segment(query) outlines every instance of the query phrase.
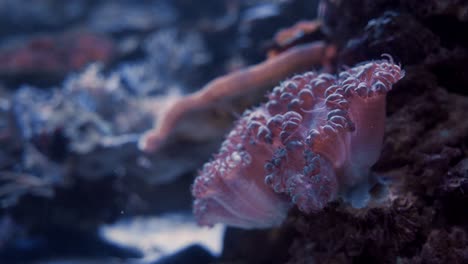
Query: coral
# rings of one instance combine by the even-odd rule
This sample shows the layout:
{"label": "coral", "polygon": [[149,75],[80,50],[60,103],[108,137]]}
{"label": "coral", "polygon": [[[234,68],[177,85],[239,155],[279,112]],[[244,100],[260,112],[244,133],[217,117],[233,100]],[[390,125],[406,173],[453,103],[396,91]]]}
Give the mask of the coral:
{"label": "coral", "polygon": [[298,22],[292,26],[281,30],[276,33],[274,37],[274,42],[271,46],[267,56],[271,57],[276,55],[280,52],[299,44],[315,40],[311,37],[317,37],[319,40],[319,33],[322,38],[320,30],[321,24],[320,20],[303,20]]}
{"label": "coral", "polygon": [[338,77],[310,72],[293,77],[274,89],[268,96],[269,101],[254,110],[246,112],[226,139],[215,159],[204,166],[193,187],[194,203],[194,212],[201,225],[212,225],[219,222],[246,228],[268,227],[281,224],[292,202],[303,212],[308,213],[320,210],[329,202],[340,196],[357,208],[364,206],[369,198],[369,190],[372,183],[369,169],[376,161],[380,153],[384,128],[385,114],[385,95],[391,89],[392,85],[404,76],[404,71],[390,59],[366,63],[340,73]]}
{"label": "coral", "polygon": [[313,21],[300,21],[291,27],[284,29],[281,30],[275,34],[274,38],[276,43],[280,46],[285,46],[289,44],[291,42],[303,35],[309,33],[316,32],[320,26],[321,25],[319,21],[315,20]]}
{"label": "coral", "polygon": [[[137,149],[136,142],[140,133],[149,129],[153,118],[152,114],[179,97],[178,90],[170,89],[166,94],[158,96],[147,96],[146,90],[131,90],[122,80],[121,70],[104,75],[101,65],[92,64],[82,72],[72,75],[64,81],[59,89],[45,90],[30,86],[24,86],[17,91],[12,100],[12,106],[7,113],[12,116],[12,130],[17,127],[17,132],[4,132],[18,136],[18,141],[30,143],[42,154],[51,160],[61,164],[66,163],[69,170],[73,172],[73,177],[91,179],[101,179],[119,172],[130,175],[139,175],[143,178],[150,179],[153,184],[171,181],[185,172],[199,168],[213,150],[216,143],[206,144],[200,147],[193,143],[193,149],[185,148],[185,155],[175,157],[172,151],[164,151],[152,156],[145,155]],[[195,152],[199,155],[197,159],[193,158]],[[183,164],[175,167],[171,164]],[[171,145],[176,150],[179,146]],[[150,173],[155,170],[158,174]]]}
{"label": "coral", "polygon": [[1,209],[15,206],[22,197],[29,195],[33,195],[36,197],[53,197],[55,192],[54,188],[63,184],[63,178],[59,175],[63,174],[63,169],[54,162],[49,160],[32,146],[25,148],[21,162],[23,165],[22,171],[12,171],[4,170],[0,171],[0,207]]}
{"label": "coral", "polygon": [[313,42],[313,43],[301,45],[286,51],[279,55],[262,63],[229,74],[218,78],[210,82],[200,90],[194,93],[181,98],[173,103],[165,109],[156,114],[159,116],[156,126],[147,132],[141,138],[139,142],[139,148],[147,152],[152,152],[160,148],[163,143],[173,130],[179,120],[187,113],[195,109],[202,108],[223,98],[253,91],[262,87],[274,85],[289,75],[306,70],[311,66],[323,64],[327,64],[330,59],[333,55],[334,48],[330,49],[324,42]]}
{"label": "coral", "polygon": [[194,31],[185,32],[174,28],[168,28],[149,35],[144,42],[143,48],[146,56],[144,60],[130,63],[125,63],[120,67],[119,72],[122,76],[123,80],[128,86],[131,92],[145,96],[164,93],[163,92],[174,87],[183,90],[187,90],[187,83],[193,83],[202,76],[200,68],[210,62],[211,58],[204,41],[203,37],[198,33]]}
{"label": "coral", "polygon": [[7,45],[0,47],[0,59],[2,63],[0,66],[0,75],[2,76],[38,73],[53,75],[58,75],[81,69],[88,64],[95,61],[109,62],[116,56],[116,48],[112,40],[105,36],[90,32],[82,31],[73,32],[73,31],[55,35],[49,34],[39,35],[31,38],[20,44],[13,40]]}
{"label": "coral", "polygon": [[[465,263],[459,248],[464,247],[462,240],[446,242],[447,232],[440,229],[457,231],[453,234],[460,234],[460,228],[465,232],[468,215],[465,209],[468,199],[468,164],[466,156],[466,146],[468,131],[468,124],[459,121],[468,108],[468,100],[462,96],[450,94],[438,86],[432,77],[421,68],[408,67],[404,79],[400,81],[387,99],[389,114],[387,118],[384,142],[380,159],[372,168],[373,172],[390,180],[389,195],[394,200],[390,203],[384,202],[373,207],[354,210],[334,203],[317,213],[309,216],[291,214],[289,221],[295,221],[302,236],[297,237],[290,250],[292,257],[289,263],[366,263],[394,263],[401,259],[403,263],[428,263],[431,258],[439,261],[431,263]],[[406,104],[403,104],[400,92],[404,94]]]}

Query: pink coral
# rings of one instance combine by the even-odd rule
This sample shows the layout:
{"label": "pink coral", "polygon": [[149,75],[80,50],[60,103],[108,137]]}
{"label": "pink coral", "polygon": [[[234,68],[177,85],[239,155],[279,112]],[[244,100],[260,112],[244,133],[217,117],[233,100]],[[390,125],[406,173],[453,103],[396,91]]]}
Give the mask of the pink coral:
{"label": "pink coral", "polygon": [[220,223],[246,228],[259,228],[280,225],[292,204],[296,204],[301,211],[308,213],[321,209],[330,201],[340,197],[355,207],[364,206],[369,198],[370,178],[369,168],[377,161],[380,152],[384,130],[385,112],[385,96],[394,84],[404,76],[404,71],[390,59],[366,63],[347,70],[336,76],[311,72],[295,76],[274,89],[268,96],[269,102],[245,113],[223,143],[220,151],[213,160],[205,165],[196,179],[192,191],[196,199],[194,203],[194,212],[199,224],[208,226]]}
{"label": "pink coral", "polygon": [[177,99],[155,113],[157,121],[156,126],[152,129],[146,132],[140,139],[138,144],[140,149],[146,152],[152,152],[158,150],[168,137],[185,114],[196,109],[203,108],[220,100],[256,90],[263,87],[269,87],[274,85],[288,76],[296,72],[301,72],[315,66],[322,66],[329,69],[332,59],[336,53],[336,47],[321,41],[316,41],[311,43],[296,46],[287,50],[276,56],[274,56],[266,61],[241,70],[235,71],[224,76],[215,79],[207,84],[200,90],[196,92]]}

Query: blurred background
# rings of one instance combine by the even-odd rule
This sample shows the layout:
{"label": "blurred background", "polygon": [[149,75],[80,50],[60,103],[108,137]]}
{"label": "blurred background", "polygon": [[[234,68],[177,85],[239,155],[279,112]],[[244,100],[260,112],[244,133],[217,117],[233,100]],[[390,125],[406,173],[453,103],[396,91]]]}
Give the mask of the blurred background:
{"label": "blurred background", "polygon": [[[229,107],[219,107],[203,113],[177,130],[169,143],[156,153],[148,154],[139,151],[136,144],[142,133],[153,127],[157,111],[175,97],[195,91],[215,77],[263,60],[276,32],[303,19],[312,19],[316,17],[317,1],[297,0],[270,1],[256,0],[208,0],[202,1],[174,0],[0,0],[0,263],[207,263],[221,259],[227,262],[244,251],[235,249],[244,231],[226,231],[225,227],[199,228],[192,218],[190,186],[197,171],[217,149],[224,135],[242,109],[263,100],[263,91],[256,96],[240,99]],[[266,234],[256,230],[248,234],[260,239]],[[204,125],[193,129],[201,121]]]}

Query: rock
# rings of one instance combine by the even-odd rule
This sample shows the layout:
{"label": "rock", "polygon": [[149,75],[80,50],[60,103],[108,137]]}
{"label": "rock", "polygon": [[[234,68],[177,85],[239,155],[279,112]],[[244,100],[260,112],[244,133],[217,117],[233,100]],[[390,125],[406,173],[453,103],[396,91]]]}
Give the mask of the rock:
{"label": "rock", "polygon": [[170,256],[162,258],[162,259],[155,262],[152,264],[183,264],[188,263],[199,264],[212,263],[215,259],[206,249],[199,245],[192,245],[177,252]]}

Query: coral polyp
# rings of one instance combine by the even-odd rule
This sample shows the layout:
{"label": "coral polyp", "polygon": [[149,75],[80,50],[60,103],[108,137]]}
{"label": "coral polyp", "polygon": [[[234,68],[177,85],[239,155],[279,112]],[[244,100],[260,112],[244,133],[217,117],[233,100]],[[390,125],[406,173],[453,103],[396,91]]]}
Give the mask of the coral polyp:
{"label": "coral polyp", "polygon": [[259,228],[279,225],[285,219],[288,209],[295,204],[304,213],[316,212],[338,197],[356,207],[364,207],[369,199],[369,190],[371,186],[370,168],[377,160],[380,153],[384,132],[386,95],[393,85],[404,76],[404,71],[390,59],[368,62],[342,72],[338,76],[308,72],[301,75],[297,75],[275,87],[268,97],[268,102],[250,111],[246,111],[223,143],[220,152],[214,156],[213,160],[205,165],[196,179],[192,191],[195,197],[194,212],[199,224],[211,226],[217,222],[244,228]]}

